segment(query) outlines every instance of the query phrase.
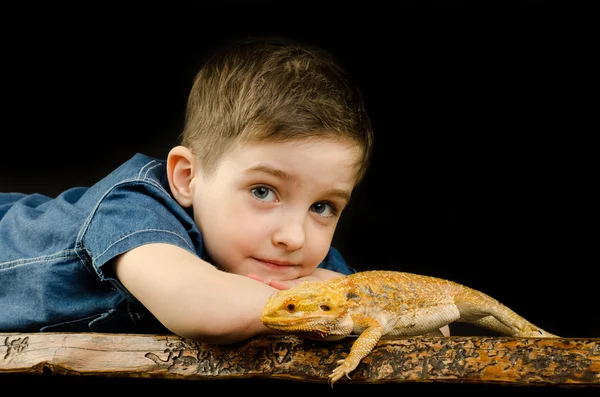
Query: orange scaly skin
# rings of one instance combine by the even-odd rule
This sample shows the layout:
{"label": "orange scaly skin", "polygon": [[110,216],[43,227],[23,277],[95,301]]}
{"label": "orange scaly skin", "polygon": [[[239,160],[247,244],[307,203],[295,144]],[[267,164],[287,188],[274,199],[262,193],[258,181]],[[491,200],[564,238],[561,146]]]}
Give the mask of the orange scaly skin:
{"label": "orange scaly skin", "polygon": [[305,282],[293,288],[276,292],[265,305],[261,319],[265,326],[278,331],[312,339],[328,341],[340,340],[352,334],[358,335],[347,358],[338,361],[339,366],[328,376],[331,385],[344,375],[348,376],[371,351],[382,337],[429,335],[441,335],[440,328],[453,322],[467,322],[505,335],[536,338],[543,337],[558,337],[539,328],[496,300],[481,292],[451,281],[434,277],[403,272],[374,270],[361,272],[320,282]]}

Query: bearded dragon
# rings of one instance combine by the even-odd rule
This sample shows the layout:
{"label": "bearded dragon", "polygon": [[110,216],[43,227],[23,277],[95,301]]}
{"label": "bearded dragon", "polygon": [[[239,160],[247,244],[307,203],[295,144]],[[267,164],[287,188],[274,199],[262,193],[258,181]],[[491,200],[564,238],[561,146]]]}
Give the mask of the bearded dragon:
{"label": "bearded dragon", "polygon": [[350,378],[348,374],[370,353],[382,337],[427,336],[437,335],[442,336],[440,328],[453,322],[465,322],[506,335],[535,338],[558,337],[534,325],[495,299],[479,291],[445,279],[405,272],[374,270],[360,272],[324,281],[304,282],[290,289],[277,291],[266,301],[261,318],[262,323],[269,328],[281,332],[315,340],[336,341],[351,335],[358,335],[346,358],[338,361],[338,365],[329,376],[328,381],[331,385],[345,375]]}

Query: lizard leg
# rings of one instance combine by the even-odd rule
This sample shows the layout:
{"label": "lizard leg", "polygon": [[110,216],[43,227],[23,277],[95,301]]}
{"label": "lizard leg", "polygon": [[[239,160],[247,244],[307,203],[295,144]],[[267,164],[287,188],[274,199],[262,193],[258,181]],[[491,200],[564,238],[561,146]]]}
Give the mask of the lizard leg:
{"label": "lizard leg", "polygon": [[511,328],[508,327],[501,322],[496,319],[495,317],[490,315],[490,316],[483,317],[477,320],[473,320],[471,323],[482,328],[488,329],[499,333],[503,335],[509,335],[512,333]]}
{"label": "lizard leg", "polygon": [[521,337],[558,337],[536,326],[509,308],[493,298],[479,291],[467,288],[464,288],[461,293],[455,295],[455,302],[460,312],[460,319],[457,321],[466,322],[506,335]]}
{"label": "lizard leg", "polygon": [[383,334],[383,329],[376,319],[367,319],[368,326],[358,337],[352,346],[350,352],[346,358],[338,361],[339,366],[335,368],[329,376],[329,382],[331,386],[344,375],[348,376],[348,374],[356,368],[362,359],[370,353],[378,342]]}

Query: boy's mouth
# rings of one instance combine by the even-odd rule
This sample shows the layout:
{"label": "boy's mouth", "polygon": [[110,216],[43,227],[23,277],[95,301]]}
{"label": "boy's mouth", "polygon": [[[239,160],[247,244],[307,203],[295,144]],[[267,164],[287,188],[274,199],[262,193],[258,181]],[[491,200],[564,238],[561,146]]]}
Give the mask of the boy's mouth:
{"label": "boy's mouth", "polygon": [[287,268],[291,266],[296,266],[296,264],[290,262],[284,261],[273,260],[265,259],[254,258],[254,259],[270,269],[280,269]]}

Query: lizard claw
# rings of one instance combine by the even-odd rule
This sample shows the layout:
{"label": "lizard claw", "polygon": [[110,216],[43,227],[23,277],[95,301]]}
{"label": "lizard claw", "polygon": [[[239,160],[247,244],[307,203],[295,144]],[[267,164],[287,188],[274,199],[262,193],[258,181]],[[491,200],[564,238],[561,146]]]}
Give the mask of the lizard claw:
{"label": "lizard claw", "polygon": [[328,383],[330,383],[332,387],[335,382],[340,379],[345,375],[351,381],[349,374],[356,366],[352,367],[345,359],[340,359],[342,360],[338,360],[338,364],[341,364],[333,370],[333,371],[329,376]]}
{"label": "lizard claw", "polygon": [[[328,383],[330,384],[333,389],[333,387],[334,383],[341,378],[344,374],[345,373],[337,373],[334,371],[333,373],[329,375]],[[347,375],[349,374],[345,374],[349,379],[351,378]]]}

